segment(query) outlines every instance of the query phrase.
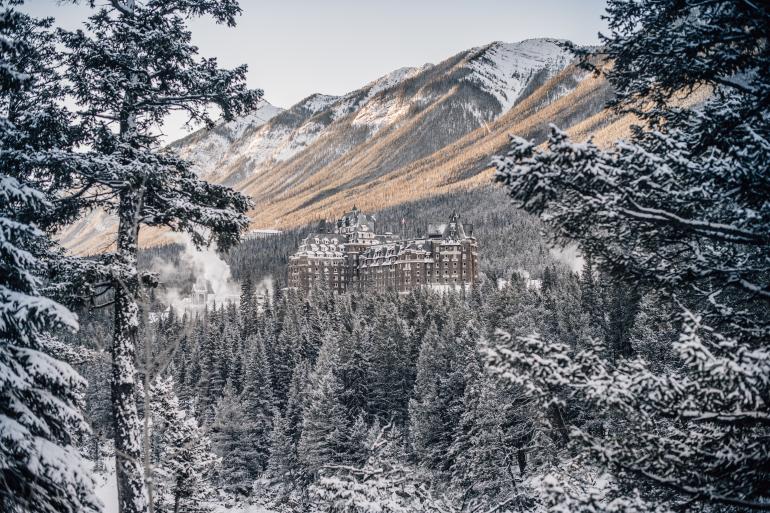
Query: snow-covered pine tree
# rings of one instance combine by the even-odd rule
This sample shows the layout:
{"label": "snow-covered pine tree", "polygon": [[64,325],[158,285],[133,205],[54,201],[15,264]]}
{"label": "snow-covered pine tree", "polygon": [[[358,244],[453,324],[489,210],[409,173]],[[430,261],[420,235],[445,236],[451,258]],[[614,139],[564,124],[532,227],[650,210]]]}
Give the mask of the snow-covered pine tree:
{"label": "snow-covered pine tree", "polygon": [[369,394],[373,384],[369,381],[372,353],[370,343],[371,337],[370,328],[365,326],[358,326],[352,334],[340,336],[340,359],[337,371],[343,386],[343,394],[341,401],[349,411],[366,411],[369,401]]}
{"label": "snow-covered pine tree", "polygon": [[225,489],[241,494],[246,495],[250,492],[254,478],[250,469],[253,465],[252,460],[254,455],[252,446],[249,439],[249,432],[245,412],[240,403],[240,398],[236,393],[232,384],[228,382],[224,388],[223,395],[217,404],[215,411],[215,418],[211,428],[212,436],[217,454],[222,457],[222,467],[220,473],[220,477]]}
{"label": "snow-covered pine tree", "polygon": [[266,475],[271,486],[277,491],[280,501],[286,500],[298,481],[297,474],[300,470],[300,465],[297,450],[297,445],[292,439],[286,416],[282,415],[279,409],[275,408],[273,412],[273,421],[269,448],[270,454]]}
{"label": "snow-covered pine tree", "polygon": [[404,325],[399,318],[395,305],[379,304],[378,302],[368,335],[368,380],[369,384],[368,403],[368,413],[386,423],[392,418],[398,425],[405,425],[408,417],[409,399],[414,387],[414,360],[410,358],[410,352],[408,347],[409,337]]}
{"label": "snow-covered pine tree", "polygon": [[463,376],[469,352],[474,350],[472,344],[469,348],[467,343],[479,335],[472,326],[464,333],[465,337],[454,337],[452,324],[447,324],[440,333],[433,323],[424,337],[417,365],[417,377],[414,386],[414,394],[409,404],[410,432],[418,459],[428,468],[439,471],[447,471],[452,465],[450,448],[462,413],[462,401],[465,383]]}
{"label": "snow-covered pine tree", "polygon": [[680,340],[673,345],[677,365],[661,374],[640,358],[614,365],[601,358],[600,347],[569,355],[568,348],[530,337],[489,351],[493,368],[526,385],[538,398],[551,402],[550,388],[564,383],[572,395],[592,403],[596,412],[622,414],[623,423],[603,437],[575,429],[573,439],[585,460],[603,463],[627,489],[647,484],[650,506],[693,502],[700,509],[766,510],[770,494],[766,469],[770,463],[770,443],[767,438],[770,359],[770,289],[767,256],[770,251],[770,67],[767,33],[770,11],[766,3],[746,1],[650,0],[613,0],[608,3],[609,36],[601,50],[611,64],[601,68],[617,91],[616,110],[637,114],[644,124],[634,129],[631,138],[605,150],[590,142],[578,144],[553,127],[545,151],[514,137],[508,155],[497,159],[497,178],[521,207],[546,219],[557,242],[577,241],[620,286],[637,285],[643,291],[658,290],[677,308],[666,315],[680,314]]}
{"label": "snow-covered pine tree", "polygon": [[528,446],[534,435],[534,414],[531,410],[531,401],[525,397],[521,388],[503,386],[481,370],[479,362],[471,361],[467,369],[471,375],[467,376],[469,383],[462,398],[464,408],[451,449],[452,463],[452,483],[460,490],[464,506],[470,509],[491,508],[496,504],[509,503],[519,508],[531,501],[522,487],[528,462],[549,453],[540,439],[537,450],[529,451]]}
{"label": "snow-covered pine tree", "polygon": [[240,306],[239,310],[242,329],[242,336],[245,338],[256,334],[257,311],[256,306],[256,301],[254,285],[251,275],[249,275],[241,282]]}
{"label": "snow-covered pine tree", "polygon": [[46,179],[51,179],[43,187],[52,187],[57,152],[68,152],[66,114],[57,104],[56,80],[48,81],[54,74],[56,52],[51,32],[51,20],[36,20],[13,9],[21,2],[0,2],[0,149],[0,252],[0,510],[12,513],[72,513],[97,510],[101,507],[93,493],[94,484],[73,442],[74,431],[87,427],[79,410],[84,381],[70,366],[48,355],[46,348],[47,333],[55,329],[75,330],[78,326],[76,317],[64,307],[40,293],[47,254],[51,244],[42,229],[51,229],[53,205],[49,196],[35,186]]}
{"label": "snow-covered pine tree", "polygon": [[303,415],[302,432],[298,447],[300,459],[308,475],[315,478],[324,465],[346,463],[354,451],[350,446],[352,430],[350,416],[342,402],[343,387],[336,371],[339,360],[337,341],[333,338],[327,338],[321,348],[316,366],[311,379],[311,385],[308,391]]}
{"label": "snow-covered pine tree", "polygon": [[284,408],[288,397],[289,389],[294,369],[298,362],[298,344],[301,338],[299,315],[295,309],[296,305],[287,301],[286,310],[286,316],[271,351],[271,370],[273,374],[273,384],[274,396],[279,407]]}
{"label": "snow-covered pine tree", "polygon": [[253,337],[247,341],[247,347],[250,353],[247,361],[243,383],[243,391],[240,397],[240,403],[244,413],[246,437],[242,443],[249,448],[250,457],[248,459],[249,468],[252,478],[256,479],[267,467],[270,450],[270,434],[273,421],[273,412],[274,406],[272,390],[272,380],[267,355],[261,338]]}
{"label": "snow-covered pine tree", "polygon": [[62,32],[62,40],[67,50],[66,64],[72,97],[81,109],[82,125],[89,137],[90,152],[95,155],[94,164],[81,172],[81,182],[75,187],[81,200],[90,198],[92,206],[100,206],[119,219],[114,253],[100,257],[102,274],[98,281],[106,280],[112,285],[114,297],[113,394],[120,513],[142,513],[147,507],[140,460],[140,428],[135,404],[134,363],[142,277],[136,268],[140,226],[160,226],[187,233],[196,246],[215,242],[221,251],[234,244],[248,221],[244,215],[250,200],[226,187],[199,180],[187,163],[168,150],[159,150],[159,135],[166,116],[173,111],[183,111],[191,121],[213,125],[211,106],[217,108],[227,120],[256,106],[262,92],[245,89],[245,66],[230,70],[218,69],[216,59],[199,59],[187,25],[191,17],[210,16],[216,22],[233,26],[240,9],[235,0],[218,1],[112,0],[97,8],[86,24],[86,31]]}
{"label": "snow-covered pine tree", "polygon": [[211,441],[203,432],[194,418],[189,416],[180,405],[174,391],[174,385],[171,378],[157,378],[152,384],[149,393],[153,435],[156,439],[158,448],[157,460],[152,463],[152,475],[155,488],[154,499],[154,509],[160,513],[177,513],[187,511],[203,512],[203,501],[213,495],[212,479],[221,460],[211,451]]}
{"label": "snow-covered pine tree", "polygon": [[394,429],[392,424],[382,427],[376,423],[370,428],[364,448],[365,461],[344,465],[328,465],[321,469],[320,478],[310,487],[309,491],[313,504],[322,506],[325,510],[344,513],[435,513],[455,511],[447,501],[434,498],[414,468],[406,463],[407,458],[405,449],[398,443],[405,438],[403,434]]}

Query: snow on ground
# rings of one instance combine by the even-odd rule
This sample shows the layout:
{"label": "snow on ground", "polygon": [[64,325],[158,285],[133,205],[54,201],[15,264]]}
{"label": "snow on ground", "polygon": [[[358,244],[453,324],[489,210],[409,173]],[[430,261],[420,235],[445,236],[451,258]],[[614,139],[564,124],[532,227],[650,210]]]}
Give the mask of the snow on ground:
{"label": "snow on ground", "polygon": [[213,513],[274,513],[274,510],[270,510],[259,504],[237,504],[233,506],[228,506],[221,504],[213,505]]}
{"label": "snow on ground", "polygon": [[[93,473],[94,478],[96,485],[96,495],[102,501],[104,508],[102,513],[119,513],[118,506],[117,486],[115,472],[115,460],[113,455],[104,455],[104,460],[106,469],[105,472]],[[238,504],[233,504],[228,501],[221,503],[216,503],[210,504],[213,513],[274,513],[274,511],[266,508],[263,505],[242,503]],[[89,465],[93,468],[93,463],[89,461]]]}
{"label": "snow on ground", "polygon": [[472,60],[467,66],[473,71],[465,79],[479,85],[497,99],[502,107],[502,112],[509,111],[535,73],[547,66],[551,76],[564,68],[571,59],[571,54],[559,46],[557,40],[549,39],[530,39],[516,43],[507,43],[497,42],[492,44],[480,55]]}
{"label": "snow on ground", "polygon": [[[93,472],[94,480],[96,485],[95,494],[100,499],[104,507],[103,513],[118,513],[118,505],[117,486],[115,472],[115,460],[114,455],[108,455],[104,454],[104,461],[106,469],[104,473]],[[93,469],[93,463],[89,462],[89,463]]]}

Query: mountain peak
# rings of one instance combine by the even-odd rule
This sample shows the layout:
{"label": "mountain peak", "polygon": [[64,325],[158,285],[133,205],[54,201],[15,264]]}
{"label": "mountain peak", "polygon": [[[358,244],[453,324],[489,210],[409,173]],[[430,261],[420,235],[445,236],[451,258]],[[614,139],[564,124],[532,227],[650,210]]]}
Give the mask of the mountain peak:
{"label": "mountain peak", "polygon": [[432,64],[427,63],[420,67],[402,67],[392,71],[382,76],[367,84],[364,89],[369,88],[367,97],[371,97],[382,91],[389,89],[408,79],[413,77],[424,70],[432,66]]}
{"label": "mountain peak", "polygon": [[308,110],[314,114],[323,110],[341,98],[338,96],[319,93],[315,93],[298,102],[298,106]]}
{"label": "mountain peak", "polygon": [[513,106],[526,85],[538,73],[544,73],[551,76],[562,69],[572,58],[572,54],[561,46],[562,40],[550,38],[534,38],[512,43],[498,41],[477,49],[477,53],[471,58],[467,65],[471,72],[465,79],[476,84],[494,96],[501,105],[503,113]]}

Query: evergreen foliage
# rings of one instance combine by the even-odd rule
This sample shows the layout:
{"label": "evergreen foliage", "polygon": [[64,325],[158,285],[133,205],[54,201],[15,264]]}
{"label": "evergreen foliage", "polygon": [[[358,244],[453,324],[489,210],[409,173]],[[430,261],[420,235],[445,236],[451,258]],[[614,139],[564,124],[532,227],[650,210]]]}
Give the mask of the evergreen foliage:
{"label": "evergreen foliage", "polygon": [[[143,285],[154,285],[154,277],[140,274],[137,265],[140,227],[161,226],[188,234],[198,247],[214,242],[223,250],[234,244],[247,221],[244,214],[251,202],[244,196],[225,187],[200,180],[187,163],[169,150],[160,150],[158,138],[164,120],[173,110],[185,113],[191,121],[214,125],[212,105],[228,120],[253,108],[262,93],[245,89],[245,66],[230,70],[219,69],[215,59],[199,59],[187,25],[191,17],[210,16],[215,22],[233,26],[240,10],[236,1],[208,2],[203,0],[182,2],[113,0],[102,6],[89,2],[95,10],[85,24],[85,30],[59,31],[65,51],[63,62],[69,97],[79,106],[79,125],[84,152],[89,164],[78,169],[69,187],[77,193],[63,202],[72,209],[99,208],[119,219],[114,251],[91,260],[87,275],[83,277],[87,294],[101,295],[110,289],[114,298],[101,306],[112,305],[114,314],[112,353],[112,394],[120,513],[141,513],[148,505],[142,477],[140,435],[134,380],[139,321],[139,301]],[[217,384],[208,368],[210,385]]]}
{"label": "evergreen foliage", "polygon": [[87,428],[80,411],[80,396],[86,383],[71,366],[53,357],[51,331],[59,329],[74,331],[78,328],[77,318],[67,309],[44,294],[43,285],[48,261],[56,252],[47,234],[59,227],[51,189],[64,178],[56,156],[70,149],[68,113],[58,104],[59,85],[55,69],[57,55],[50,20],[36,20],[14,9],[20,2],[0,2],[0,163],[0,509],[11,513],[96,511],[100,506],[93,492],[94,483],[75,446],[75,434]]}
{"label": "evergreen foliage", "polygon": [[213,478],[220,461],[211,449],[211,441],[202,431],[194,418],[189,417],[181,406],[174,392],[172,378],[154,380],[150,390],[150,412],[156,459],[152,467],[153,497],[154,511],[172,513],[206,511],[204,501],[213,495]]}
{"label": "evergreen foliage", "polygon": [[[770,10],[760,2],[638,1],[614,0],[607,5],[610,35],[603,40],[607,62],[597,68],[617,89],[617,112],[637,114],[641,122],[630,139],[603,150],[590,142],[577,144],[553,126],[546,150],[514,137],[508,155],[497,159],[497,180],[505,184],[518,206],[547,220],[557,242],[575,241],[612,280],[606,300],[605,341],[578,352],[542,337],[523,337],[490,350],[489,357],[493,369],[529,389],[542,404],[563,410],[569,400],[588,403],[592,414],[603,418],[612,426],[597,432],[569,420],[573,448],[584,461],[600,465],[614,474],[614,497],[629,497],[629,490],[642,488],[642,498],[627,507],[661,507],[688,502],[709,511],[767,509],[769,448],[767,444],[768,346],[770,332],[768,268],[770,213],[770,55],[767,38]],[[649,345],[650,313],[663,320],[654,322],[663,341],[670,340],[665,324],[678,329],[671,365],[646,360],[666,353]],[[642,317],[648,325],[643,355],[634,358],[635,317]],[[651,311],[639,313],[645,293],[662,300]],[[561,498],[572,507],[591,498]]]}

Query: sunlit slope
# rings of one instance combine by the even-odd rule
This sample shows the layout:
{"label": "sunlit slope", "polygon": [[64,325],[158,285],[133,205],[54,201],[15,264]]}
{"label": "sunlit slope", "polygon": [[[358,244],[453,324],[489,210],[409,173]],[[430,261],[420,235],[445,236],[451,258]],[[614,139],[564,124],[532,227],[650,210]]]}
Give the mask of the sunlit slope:
{"label": "sunlit slope", "polygon": [[[611,94],[608,84],[577,69],[554,40],[531,40],[518,43],[495,43],[458,54],[438,64],[396,70],[344,96],[312,95],[289,109],[266,108],[261,114],[207,131],[199,131],[171,145],[193,162],[197,173],[209,180],[230,185],[254,198],[256,208],[249,214],[252,228],[287,228],[335,217],[354,204],[369,211],[490,183],[490,156],[505,151],[509,133],[543,142],[550,123],[569,130],[580,141],[590,136],[603,145],[627,134],[630,119],[619,119],[603,109]],[[114,223],[101,213],[94,213],[61,235],[67,246],[77,253],[93,253],[107,250],[114,234]],[[148,245],[169,240],[170,235],[160,230],[143,229],[141,242]]]}
{"label": "sunlit slope", "polygon": [[[477,129],[425,157],[382,173],[371,173],[381,159],[400,151],[404,133],[414,133],[410,123],[419,124],[418,118],[330,163],[302,185],[278,192],[271,181],[255,179],[245,184],[244,190],[255,198],[259,206],[252,215],[252,227],[268,227],[288,228],[320,219],[332,218],[355,203],[360,209],[377,210],[404,202],[478,186],[491,180],[490,156],[505,151],[509,134],[514,134],[540,142],[544,139],[550,123],[568,129],[580,140],[592,136],[598,144],[607,144],[627,133],[631,120],[614,116],[602,108],[611,93],[606,82],[590,76],[584,77],[571,66],[546,83],[500,118]],[[565,84],[571,84],[581,77],[573,89],[565,93]]]}

